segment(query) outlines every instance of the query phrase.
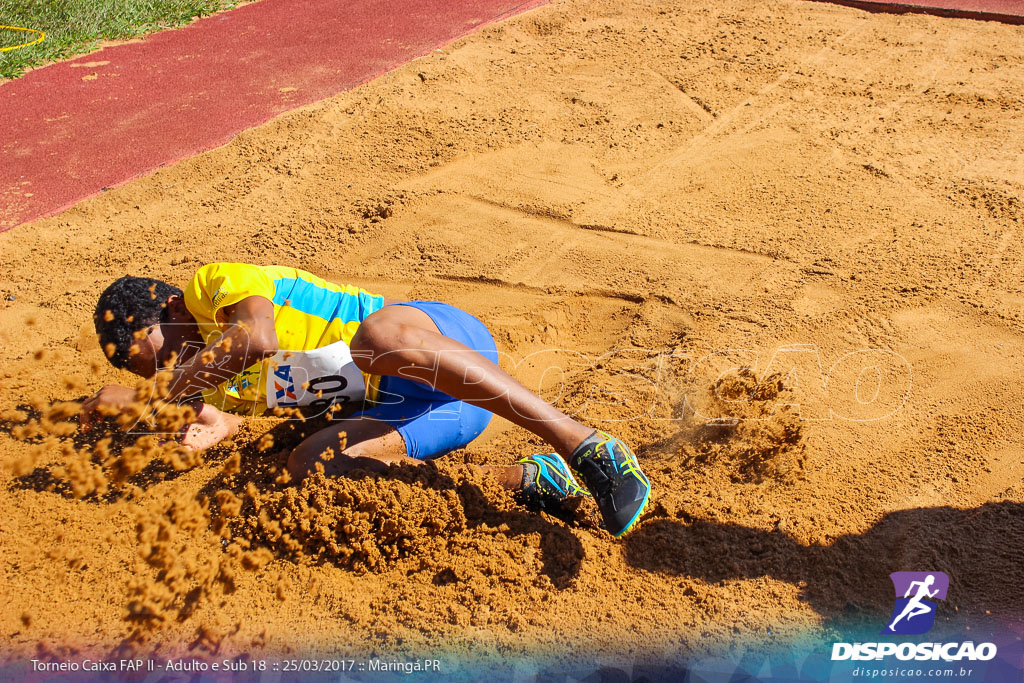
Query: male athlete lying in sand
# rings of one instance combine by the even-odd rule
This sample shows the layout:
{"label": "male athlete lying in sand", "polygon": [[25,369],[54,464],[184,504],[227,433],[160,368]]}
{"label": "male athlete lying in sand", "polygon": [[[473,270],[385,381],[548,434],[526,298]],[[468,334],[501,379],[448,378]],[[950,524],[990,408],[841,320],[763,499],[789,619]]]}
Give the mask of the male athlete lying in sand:
{"label": "male athlete lying in sand", "polygon": [[[633,527],[649,497],[650,485],[629,448],[620,440],[575,421],[533,393],[498,367],[495,341],[481,321],[455,307],[439,302],[389,300],[354,287],[335,285],[299,269],[218,262],[201,267],[184,290],[150,278],[122,277],[103,291],[96,308],[95,323],[100,343],[115,366],[147,378],[172,364],[168,401],[201,395],[196,422],[185,431],[184,444],[204,449],[233,434],[242,418],[230,413],[257,414],[276,408],[311,406],[320,413],[331,402],[353,406],[360,410],[310,436],[289,455],[288,472],[298,481],[322,464],[326,474],[339,475],[355,468],[383,469],[388,464],[431,459],[467,445],[485,429],[493,412],[545,439],[558,453],[530,456],[509,467],[487,468],[508,488],[521,489],[529,495],[561,497],[585,494],[571,472],[580,476],[595,499],[609,532],[618,537]],[[100,410],[129,406],[135,399],[134,389],[107,385],[83,405],[81,424],[87,430]]]}

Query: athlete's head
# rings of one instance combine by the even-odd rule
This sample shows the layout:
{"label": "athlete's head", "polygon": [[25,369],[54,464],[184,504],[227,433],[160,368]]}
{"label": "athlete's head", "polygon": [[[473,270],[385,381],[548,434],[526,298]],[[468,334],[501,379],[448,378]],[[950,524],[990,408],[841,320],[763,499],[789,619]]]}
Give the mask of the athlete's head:
{"label": "athlete's head", "polygon": [[931,586],[935,581],[935,579],[934,575],[930,574],[929,574],[924,581],[924,582],[927,586]]}
{"label": "athlete's head", "polygon": [[145,377],[151,376],[169,362],[172,353],[179,353],[187,338],[194,336],[189,329],[179,329],[194,327],[195,321],[185,308],[182,289],[152,278],[126,276],[114,281],[101,295],[94,311],[94,322],[100,345],[113,365]]}

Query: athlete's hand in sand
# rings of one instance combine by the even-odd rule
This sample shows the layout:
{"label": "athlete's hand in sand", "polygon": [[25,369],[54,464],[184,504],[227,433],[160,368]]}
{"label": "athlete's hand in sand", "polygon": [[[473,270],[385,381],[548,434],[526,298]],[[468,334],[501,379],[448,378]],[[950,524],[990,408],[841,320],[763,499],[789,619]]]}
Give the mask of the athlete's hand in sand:
{"label": "athlete's hand in sand", "polygon": [[[197,450],[204,450],[233,435],[243,420],[241,417],[222,412],[213,406],[199,403],[196,407],[196,421],[188,425],[182,432],[179,438],[182,444]],[[85,433],[106,413],[119,412],[136,401],[136,391],[130,388],[116,385],[110,385],[103,388],[83,403],[79,417],[80,429]]]}
{"label": "athlete's hand in sand", "polygon": [[88,431],[96,420],[112,410],[117,411],[126,407],[136,400],[136,391],[131,388],[115,385],[109,385],[104,387],[83,403],[79,417],[80,430],[84,432]]}
{"label": "athlete's hand in sand", "polygon": [[197,411],[197,420],[186,428],[181,439],[182,444],[196,450],[204,450],[233,435],[237,430],[244,418],[223,412],[210,405],[202,404]]}

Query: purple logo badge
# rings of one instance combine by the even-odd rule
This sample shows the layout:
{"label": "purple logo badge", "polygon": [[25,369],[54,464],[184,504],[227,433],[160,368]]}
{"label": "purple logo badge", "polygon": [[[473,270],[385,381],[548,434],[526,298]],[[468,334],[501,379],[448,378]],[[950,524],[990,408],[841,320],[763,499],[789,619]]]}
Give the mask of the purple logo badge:
{"label": "purple logo badge", "polygon": [[926,633],[932,627],[938,605],[931,600],[945,600],[949,584],[948,574],[936,572],[896,572],[889,574],[895,589],[895,605],[887,627],[881,632],[885,634],[900,634],[909,635]]}

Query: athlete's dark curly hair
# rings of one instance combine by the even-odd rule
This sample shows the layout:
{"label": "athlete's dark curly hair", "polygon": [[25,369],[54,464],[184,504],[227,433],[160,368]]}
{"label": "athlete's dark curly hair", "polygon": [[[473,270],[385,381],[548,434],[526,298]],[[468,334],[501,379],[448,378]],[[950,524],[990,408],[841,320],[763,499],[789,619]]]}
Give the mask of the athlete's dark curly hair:
{"label": "athlete's dark curly hair", "polygon": [[124,276],[109,285],[99,298],[94,314],[94,322],[100,345],[114,366],[123,369],[127,367],[131,345],[135,343],[134,332],[160,322],[164,314],[168,298],[173,295],[183,296],[182,290],[172,285],[152,278]]}

